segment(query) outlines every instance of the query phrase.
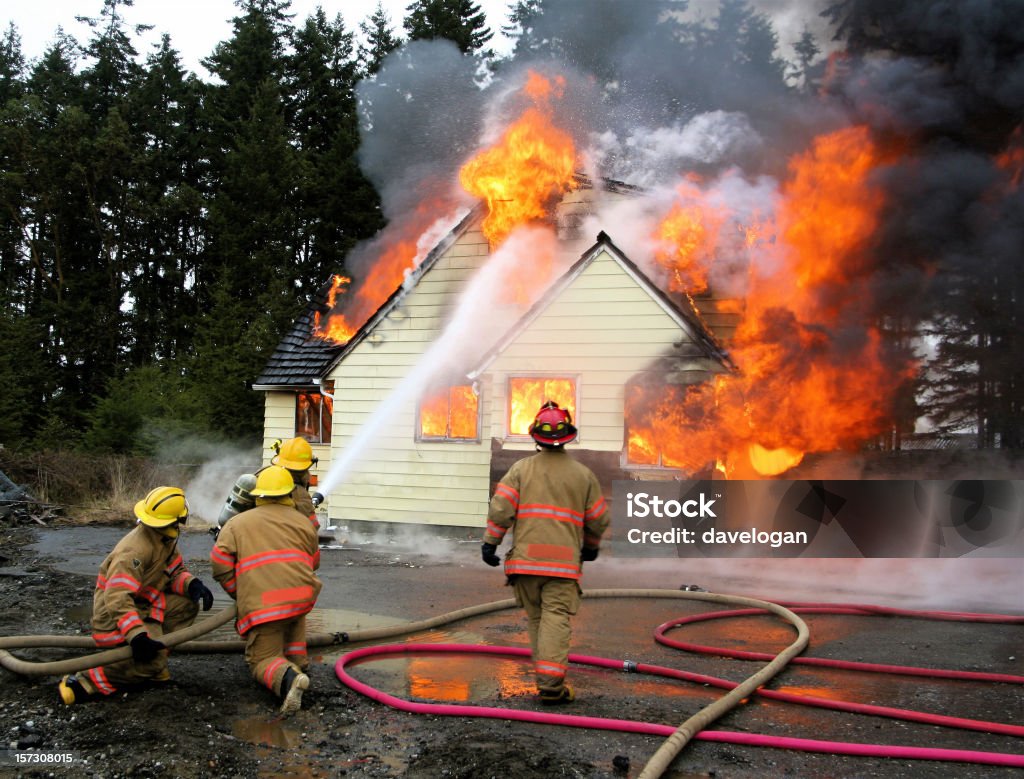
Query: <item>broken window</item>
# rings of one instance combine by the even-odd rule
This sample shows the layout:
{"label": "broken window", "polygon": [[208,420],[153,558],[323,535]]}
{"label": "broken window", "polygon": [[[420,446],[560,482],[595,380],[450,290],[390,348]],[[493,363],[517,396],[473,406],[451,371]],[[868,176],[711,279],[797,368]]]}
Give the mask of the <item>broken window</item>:
{"label": "broken window", "polygon": [[470,441],[479,440],[479,397],[470,383],[469,384],[443,385],[435,388],[422,397],[420,402],[418,436],[418,440],[459,441]]}
{"label": "broken window", "polygon": [[316,392],[299,392],[296,396],[296,414],[295,429],[297,437],[302,437],[311,443],[328,444],[331,440],[333,402],[331,398]]}
{"label": "broken window", "polygon": [[576,416],[576,380],[568,378],[523,377],[511,377],[509,381],[508,394],[508,430],[510,436],[529,436],[529,428],[543,403],[550,400],[569,412],[575,424]]}
{"label": "broken window", "polygon": [[679,469],[692,471],[703,464],[692,461],[688,446],[699,433],[701,420],[696,417],[693,404],[687,402],[706,388],[700,386],[652,382],[628,384],[625,389],[625,465]]}

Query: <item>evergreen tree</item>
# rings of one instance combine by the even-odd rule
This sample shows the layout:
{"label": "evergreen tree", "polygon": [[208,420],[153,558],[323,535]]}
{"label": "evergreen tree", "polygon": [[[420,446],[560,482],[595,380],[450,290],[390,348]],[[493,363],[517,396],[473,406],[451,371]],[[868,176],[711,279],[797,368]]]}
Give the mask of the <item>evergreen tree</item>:
{"label": "evergreen tree", "polygon": [[131,242],[138,247],[135,272],[128,281],[127,292],[132,302],[129,363],[135,367],[154,361],[172,362],[191,353],[191,335],[197,316],[195,281],[205,241],[205,152],[202,141],[204,130],[200,117],[203,87],[194,76],[186,74],[166,34],[155,52],[148,56],[144,75],[132,98],[132,113],[140,118],[140,131],[147,137],[138,166],[138,174],[133,190],[137,220],[133,223]]}
{"label": "evergreen tree", "polygon": [[823,71],[823,67],[815,62],[822,51],[810,30],[805,26],[798,41],[794,45],[797,61],[791,67],[788,75],[804,93],[811,93],[817,88],[820,77]]}
{"label": "evergreen tree", "polygon": [[235,33],[229,41],[219,44],[207,65],[224,83],[212,90],[209,105],[211,180],[208,239],[197,276],[200,309],[206,313],[197,329],[197,352],[193,367],[194,389],[203,397],[222,400],[224,405],[201,405],[198,409],[209,423],[233,410],[236,428],[256,436],[261,427],[262,399],[247,387],[300,309],[300,296],[294,277],[299,245],[296,193],[301,181],[300,159],[286,122],[287,107],[281,91],[290,71],[287,51],[292,31],[286,24],[288,0],[244,0],[243,15],[234,20]]}
{"label": "evergreen tree", "polygon": [[391,25],[390,18],[384,9],[380,0],[372,14],[360,23],[360,29],[365,39],[365,45],[360,45],[359,56],[363,75],[372,76],[378,72],[385,58],[393,51],[401,46],[402,40]]}
{"label": "evergreen tree", "polygon": [[486,54],[482,49],[492,38],[493,34],[486,24],[486,17],[480,6],[471,0],[416,0],[408,6],[404,26],[410,40],[431,40],[440,38],[452,40],[463,54],[474,53]]}
{"label": "evergreen tree", "polygon": [[25,62],[21,47],[21,39],[14,24],[10,23],[0,42],[0,107],[4,106],[9,100],[19,98],[23,94],[24,86],[23,82]]}
{"label": "evergreen tree", "polygon": [[331,273],[344,272],[344,257],[357,241],[370,237],[383,225],[378,197],[359,169],[357,162],[358,134],[355,88],[358,73],[353,51],[353,35],[345,30],[340,15],[329,23],[323,11],[318,10],[295,35],[295,52],[290,61],[290,111],[301,159],[301,179],[297,194],[298,228],[296,276],[303,294],[308,297]]}

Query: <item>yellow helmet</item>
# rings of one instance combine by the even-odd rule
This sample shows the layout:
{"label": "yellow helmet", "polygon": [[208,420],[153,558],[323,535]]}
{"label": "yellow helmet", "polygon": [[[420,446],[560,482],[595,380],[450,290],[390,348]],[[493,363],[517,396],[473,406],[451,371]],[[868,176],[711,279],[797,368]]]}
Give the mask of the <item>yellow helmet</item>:
{"label": "yellow helmet", "polygon": [[177,487],[167,486],[161,486],[150,491],[144,499],[136,503],[134,509],[137,519],[142,523],[155,528],[164,528],[179,522],[183,524],[187,522],[189,511],[189,507],[183,490]]}
{"label": "yellow helmet", "polygon": [[313,455],[310,443],[305,438],[297,437],[278,444],[273,447],[277,453],[271,460],[272,464],[284,467],[294,471],[304,471],[312,467],[318,460]]}
{"label": "yellow helmet", "polygon": [[262,470],[257,474],[256,485],[250,492],[254,497],[279,497],[289,495],[293,490],[295,485],[292,476],[286,468],[278,465],[272,465]]}

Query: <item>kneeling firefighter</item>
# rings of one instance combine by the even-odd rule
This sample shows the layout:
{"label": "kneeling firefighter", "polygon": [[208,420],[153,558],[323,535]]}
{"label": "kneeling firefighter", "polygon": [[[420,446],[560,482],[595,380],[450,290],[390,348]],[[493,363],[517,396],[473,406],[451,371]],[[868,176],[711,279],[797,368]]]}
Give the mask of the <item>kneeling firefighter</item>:
{"label": "kneeling firefighter", "polygon": [[314,606],[322,585],[315,573],[321,563],[317,530],[296,508],[291,495],[295,486],[289,471],[283,467],[274,465],[261,470],[252,492],[257,506],[238,515],[225,525],[215,542],[210,558],[214,577],[237,603],[236,629],[246,640],[245,658],[254,679],[282,698],[281,713],[287,716],[300,709],[303,691],[309,687],[305,616]]}
{"label": "kneeling firefighter", "polygon": [[169,682],[171,677],[167,666],[168,650],[160,640],[163,635],[191,625],[198,612],[198,602],[206,612],[213,604],[214,594],[197,578],[187,570],[177,545],[180,527],[188,521],[189,509],[184,492],[177,487],[163,486],[153,490],[135,505],[136,527],[121,539],[101,564],[94,591],[92,620],[93,640],[103,650],[130,644],[132,658],[91,669],[82,674],[65,676],[58,687],[61,700],[68,705],[112,694],[126,685]]}
{"label": "kneeling firefighter", "polygon": [[[310,470],[318,462],[308,441],[300,436],[284,442],[276,440],[271,448],[276,452],[271,461],[272,465],[282,466],[289,471],[295,485],[291,497],[297,510],[319,527],[315,512],[317,507],[323,502],[324,496],[318,492],[309,492],[311,480]],[[242,474],[236,481],[217,520],[218,532],[231,517],[250,509],[256,504],[252,492],[259,474],[265,469],[261,469],[255,473]]]}

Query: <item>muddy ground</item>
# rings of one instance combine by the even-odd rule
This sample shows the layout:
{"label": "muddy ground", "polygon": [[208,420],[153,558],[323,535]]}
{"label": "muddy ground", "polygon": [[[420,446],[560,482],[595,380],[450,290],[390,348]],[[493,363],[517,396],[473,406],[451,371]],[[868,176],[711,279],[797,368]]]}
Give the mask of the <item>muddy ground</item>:
{"label": "muddy ground", "polygon": [[[66,707],[58,702],[55,677],[21,677],[0,669],[0,776],[187,777],[514,777],[518,779],[635,777],[662,741],[658,737],[496,720],[424,716],[393,711],[340,685],[332,669],[341,649],[317,649],[302,712],[287,721],[275,719],[275,701],[250,678],[240,654],[174,654],[172,687],[119,694],[112,700]],[[377,539],[356,545],[346,537],[323,552],[324,593],[311,619],[311,631],[337,631],[418,619],[510,595],[495,572],[478,563],[474,538],[447,539],[438,550],[420,539],[405,548]],[[933,572],[952,607],[1020,612],[1021,568],[994,561],[911,569],[882,584],[873,570],[841,570],[841,561],[801,571],[810,561],[780,561],[782,576],[759,579],[760,561],[737,561],[721,568],[671,567],[615,561],[613,551],[588,567],[586,587],[661,587],[674,589],[698,576],[709,589],[760,596],[802,594],[833,601],[867,599],[914,607],[946,605],[928,601]],[[45,528],[0,527],[0,635],[89,634],[88,609],[98,561],[127,528]],[[810,616],[811,654],[858,660],[1024,674],[1024,627],[861,617]],[[678,758],[666,777],[1018,777],[1020,769],[805,753],[697,741]],[[1024,688],[1015,685],[939,681],[790,668],[772,686],[792,691],[1023,725]],[[716,723],[712,729],[848,741],[1024,753],[1024,739],[762,702],[749,703]],[[661,621],[705,609],[695,602],[586,601],[574,624],[574,652],[635,659],[740,681],[760,667],[755,663],[683,653],[654,644],[649,632]],[[403,697],[547,711],[531,697],[529,668],[513,661],[425,658],[358,666],[355,675]],[[565,712],[676,725],[716,697],[708,688],[638,675],[573,668],[572,675],[581,697]],[[790,630],[754,617],[689,628],[688,640],[776,652],[789,641]],[[527,645],[521,615],[512,610],[414,636],[406,640]],[[209,582],[210,536],[194,530],[182,542],[189,568]],[[16,754],[72,752],[71,766],[33,768],[14,764]],[[19,657],[40,660],[67,657],[67,650],[18,650]],[[218,610],[229,601],[216,587]],[[979,576],[989,580],[971,591]],[[816,587],[813,575],[829,581]]]}

